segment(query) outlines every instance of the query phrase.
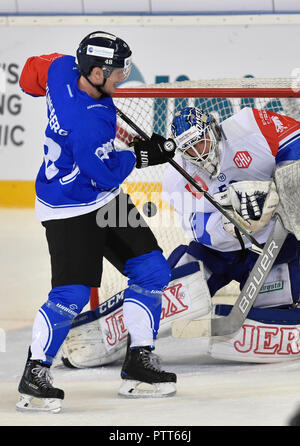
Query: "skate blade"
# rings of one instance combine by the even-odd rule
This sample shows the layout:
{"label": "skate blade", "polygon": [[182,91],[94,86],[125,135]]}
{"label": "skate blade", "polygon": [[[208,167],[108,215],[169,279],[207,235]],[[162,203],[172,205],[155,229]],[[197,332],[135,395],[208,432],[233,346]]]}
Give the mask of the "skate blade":
{"label": "skate blade", "polygon": [[169,397],[175,395],[176,391],[176,384],[171,382],[167,383],[156,383],[150,384],[138,381],[128,380],[124,380],[121,385],[119,390],[118,395],[125,398],[160,398]]}
{"label": "skate blade", "polygon": [[29,395],[21,394],[18,402],[16,405],[16,410],[24,412],[38,412],[59,413],[61,410],[61,400],[53,398],[37,398]]}

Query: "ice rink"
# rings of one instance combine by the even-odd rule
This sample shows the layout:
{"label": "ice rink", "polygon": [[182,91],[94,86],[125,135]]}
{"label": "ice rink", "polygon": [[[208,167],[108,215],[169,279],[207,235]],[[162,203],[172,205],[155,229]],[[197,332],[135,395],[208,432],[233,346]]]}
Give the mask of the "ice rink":
{"label": "ice rink", "polygon": [[53,368],[55,385],[65,390],[62,413],[58,414],[37,414],[16,412],[15,405],[18,398],[17,386],[23,371],[24,363],[31,337],[31,328],[36,311],[45,301],[50,288],[50,274],[48,253],[42,227],[35,219],[34,210],[17,210],[1,209],[0,214],[0,269],[1,273],[0,330],[0,426],[9,426],[141,426],[287,426],[291,417],[300,405],[300,361],[276,364],[243,364],[217,361],[205,355],[207,339],[183,339],[163,338],[157,342],[157,353],[162,357],[164,368],[178,374],[177,396],[168,399],[126,400],[118,397],[120,362],[110,366],[82,370],[65,368],[60,362]]}

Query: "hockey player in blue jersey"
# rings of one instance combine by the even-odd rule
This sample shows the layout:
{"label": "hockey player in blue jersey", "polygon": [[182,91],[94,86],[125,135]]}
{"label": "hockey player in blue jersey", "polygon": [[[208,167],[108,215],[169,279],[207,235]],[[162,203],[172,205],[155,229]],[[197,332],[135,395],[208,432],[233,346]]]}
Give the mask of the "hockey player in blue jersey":
{"label": "hockey player in blue jersey", "polygon": [[[128,196],[120,192],[120,185],[136,166],[152,165],[164,163],[174,152],[164,152],[164,138],[153,133],[150,142],[136,141],[133,148],[120,151],[115,149],[114,144],[116,133],[116,109],[111,97],[117,85],[128,77],[131,67],[131,50],[123,40],[109,33],[97,31],[86,36],[81,42],[77,51],[77,63],[74,57],[56,53],[27,59],[20,78],[20,85],[24,92],[33,96],[46,96],[48,112],[48,123],[45,133],[44,160],[36,178],[36,215],[45,228],[51,260],[52,287],[47,300],[39,310],[34,322],[31,344],[23,376],[19,384],[20,400],[16,406],[20,409],[35,409],[33,397],[44,399],[42,410],[59,411],[65,393],[51,385],[50,367],[71,326],[72,321],[89,301],[91,287],[100,287],[102,260],[104,256],[129,279],[124,302],[125,323],[129,333],[127,354],[121,371],[122,383],[119,393],[126,396],[135,395],[135,388],[139,382],[158,383],[162,396],[175,393],[176,374],[161,371],[151,359],[160,319],[162,291],[170,280],[170,269],[153,234],[145,223],[137,228],[131,226],[128,216],[134,207]],[[116,210],[115,224],[102,227],[98,225],[97,213],[106,211],[113,204]],[[128,224],[124,226],[124,213]]]}

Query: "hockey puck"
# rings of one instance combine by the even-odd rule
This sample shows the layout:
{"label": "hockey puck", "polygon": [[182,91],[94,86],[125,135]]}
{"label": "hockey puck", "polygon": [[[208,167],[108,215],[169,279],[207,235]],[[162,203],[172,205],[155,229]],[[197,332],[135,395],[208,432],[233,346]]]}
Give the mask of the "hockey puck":
{"label": "hockey puck", "polygon": [[152,217],[156,215],[157,211],[157,207],[156,207],[155,203],[149,201],[149,202],[144,203],[143,207],[143,211],[144,215],[148,217]]}

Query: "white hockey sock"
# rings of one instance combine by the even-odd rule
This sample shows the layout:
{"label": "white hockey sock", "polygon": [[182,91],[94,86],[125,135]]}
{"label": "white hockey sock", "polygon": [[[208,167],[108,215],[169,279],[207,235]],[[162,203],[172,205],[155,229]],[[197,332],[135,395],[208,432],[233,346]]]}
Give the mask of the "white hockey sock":
{"label": "white hockey sock", "polygon": [[131,347],[144,346],[148,346],[153,345],[153,318],[148,308],[144,305],[139,302],[125,301],[123,305],[124,324],[130,334],[131,338]]}

